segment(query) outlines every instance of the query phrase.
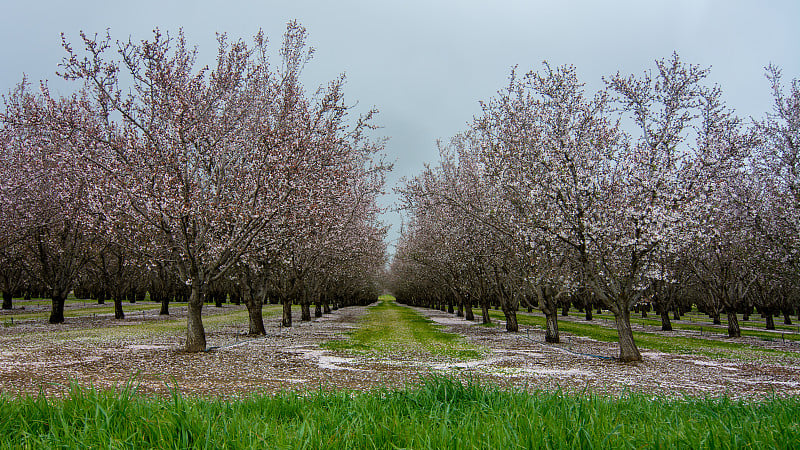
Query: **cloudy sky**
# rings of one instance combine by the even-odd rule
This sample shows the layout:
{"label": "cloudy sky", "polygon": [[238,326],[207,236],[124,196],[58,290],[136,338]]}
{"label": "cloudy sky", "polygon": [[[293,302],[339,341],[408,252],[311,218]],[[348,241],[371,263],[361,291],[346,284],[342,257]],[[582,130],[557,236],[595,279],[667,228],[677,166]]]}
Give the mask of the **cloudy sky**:
{"label": "cloudy sky", "polygon": [[[684,61],[712,67],[711,80],[722,86],[728,104],[744,117],[761,117],[772,105],[763,67],[773,62],[782,68],[786,78],[800,78],[800,2],[793,0],[596,0],[484,0],[382,0],[206,1],[139,0],[122,2],[114,0],[74,1],[1,0],[0,15],[0,90],[7,92],[26,74],[30,80],[48,79],[53,89],[65,93],[69,88],[54,75],[61,58],[60,32],[75,42],[81,29],[91,34],[110,28],[114,39],[147,38],[154,27],[173,32],[180,27],[209,63],[215,55],[215,32],[248,39],[262,28],[276,46],[289,20],[297,19],[308,28],[316,55],[305,71],[306,85],[310,90],[343,72],[347,74],[347,99],[361,110],[378,107],[382,134],[390,138],[386,155],[396,162],[389,189],[401,178],[413,176],[427,163],[436,161],[435,139],[446,139],[463,129],[479,110],[478,101],[492,96],[504,83],[512,66],[517,65],[525,71],[539,67],[543,59],[555,65],[573,63],[590,90],[602,87],[601,77],[617,72],[639,73],[653,66],[652,61],[677,51]],[[396,239],[400,221],[398,214],[388,213],[384,221],[393,225],[392,239]],[[392,204],[391,195],[383,203]]]}

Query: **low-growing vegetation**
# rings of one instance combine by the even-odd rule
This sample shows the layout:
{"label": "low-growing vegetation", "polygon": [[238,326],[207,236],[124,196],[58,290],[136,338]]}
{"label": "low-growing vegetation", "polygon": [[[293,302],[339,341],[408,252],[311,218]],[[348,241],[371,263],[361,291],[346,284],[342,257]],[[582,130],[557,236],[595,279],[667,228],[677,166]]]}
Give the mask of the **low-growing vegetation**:
{"label": "low-growing vegetation", "polygon": [[479,349],[466,343],[458,335],[444,332],[429,319],[408,308],[397,305],[393,296],[384,294],[380,299],[380,304],[371,308],[369,314],[362,319],[358,329],[349,334],[349,340],[336,340],[325,343],[322,347],[334,350],[387,353],[400,352],[426,352],[435,355],[465,359],[478,357],[481,353]]}
{"label": "low-growing vegetation", "polygon": [[174,390],[168,399],[138,395],[133,385],[117,393],[73,386],[66,398],[25,397],[0,399],[0,448],[73,448],[169,447],[174,448],[592,448],[797,448],[800,444],[800,398],[773,398],[758,403],[718,398],[672,400],[636,395],[614,398],[592,395],[570,395],[558,392],[524,392],[442,378],[429,378],[421,386],[357,393],[346,391],[284,392],[274,396],[253,395],[237,400],[189,398]]}

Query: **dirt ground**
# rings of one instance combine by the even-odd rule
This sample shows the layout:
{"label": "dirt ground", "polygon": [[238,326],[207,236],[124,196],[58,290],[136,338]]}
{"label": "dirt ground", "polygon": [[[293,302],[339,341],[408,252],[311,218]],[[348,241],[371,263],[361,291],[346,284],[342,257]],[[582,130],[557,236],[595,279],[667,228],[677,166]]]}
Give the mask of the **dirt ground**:
{"label": "dirt ground", "polygon": [[[164,394],[174,385],[187,394],[233,396],[290,390],[399,388],[436,374],[532,390],[556,390],[614,395],[635,392],[667,397],[698,396],[764,397],[800,394],[800,358],[719,359],[653,352],[642,348],[643,362],[622,364],[610,358],[617,353],[616,345],[562,333],[562,344],[544,344],[543,331],[522,327],[520,333],[506,333],[503,327],[483,327],[443,312],[417,309],[450,332],[457,333],[486,352],[479,360],[461,361],[401,350],[392,355],[358,354],[319,349],[319,343],[333,339],[346,339],[345,333],[355,328],[369,307],[348,307],[307,323],[297,322],[293,328],[277,328],[277,317],[267,318],[268,336],[255,339],[245,336],[247,323],[207,328],[209,346],[216,347],[205,353],[193,354],[182,352],[183,331],[152,336],[97,337],[93,330],[98,327],[98,319],[69,319],[66,325],[51,326],[42,321],[0,328],[0,392],[11,395],[43,392],[48,395],[61,395],[71,382],[102,388],[116,388],[132,381],[140,392]],[[159,320],[155,311],[133,314],[119,326]],[[784,350],[800,352],[800,345],[769,343]],[[173,308],[172,319],[185,313],[178,308]],[[209,307],[206,313],[213,314],[215,308]]]}

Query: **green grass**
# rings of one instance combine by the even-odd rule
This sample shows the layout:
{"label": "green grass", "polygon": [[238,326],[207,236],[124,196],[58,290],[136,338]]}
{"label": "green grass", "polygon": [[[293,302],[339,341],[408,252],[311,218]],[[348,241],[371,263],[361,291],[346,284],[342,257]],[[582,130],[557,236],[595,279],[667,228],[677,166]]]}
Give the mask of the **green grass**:
{"label": "green grass", "polygon": [[[114,314],[114,306],[113,302],[102,305],[98,305],[94,302],[89,303],[91,306],[73,308],[72,306],[79,306],[80,302],[71,302],[66,305],[64,312],[64,318],[86,317],[95,315]],[[126,316],[130,313],[145,311],[160,310],[160,304],[138,302],[132,304],[124,303],[122,308]],[[4,318],[13,317],[15,321],[45,319],[49,318],[50,312],[49,310],[45,312],[29,313],[17,313],[0,316]]]}
{"label": "green grass", "polygon": [[[634,331],[634,338],[638,347],[667,353],[694,354],[717,358],[731,357],[757,359],[762,355],[780,356],[791,358],[800,358],[798,353],[758,347],[732,341],[720,341],[676,335],[672,336],[646,332]],[[596,322],[589,322],[581,323],[559,319],[558,325],[559,331],[570,333],[578,336],[582,336],[605,342],[618,342],[618,335],[615,328],[603,326]],[[520,324],[541,328],[545,328],[545,320],[543,316],[524,313],[517,313],[517,319]],[[500,312],[491,311],[491,316],[498,319],[504,318]]]}
{"label": "green grass", "polygon": [[429,319],[406,307],[398,305],[391,296],[381,296],[379,305],[370,308],[369,312],[361,321],[357,330],[348,333],[350,339],[328,341],[321,347],[333,350],[344,350],[356,352],[369,352],[389,354],[400,352],[423,352],[462,359],[473,359],[481,356],[481,350],[466,343],[459,335],[443,332]]}
{"label": "green grass", "polygon": [[475,384],[465,384],[445,378],[433,378],[414,389],[354,393],[346,391],[298,393],[287,392],[272,396],[255,395],[239,400],[191,398],[175,393],[168,399],[144,397],[129,387],[117,393],[76,387],[63,399],[0,397],[0,448],[326,448],[444,448],[449,449],[480,448],[800,448],[800,398],[771,398],[757,402],[736,401],[726,398],[704,399],[666,399],[632,395],[616,398],[588,395],[579,396],[553,392],[528,393]]}
{"label": "green grass", "polygon": [[[186,318],[173,318],[168,316],[153,320],[149,320],[142,322],[108,322],[110,325],[88,328],[55,330],[45,334],[40,334],[39,338],[60,341],[102,342],[111,339],[129,339],[150,338],[167,335],[179,335],[186,332]],[[203,323],[206,328],[220,327],[233,324],[248,323],[248,311],[242,307],[237,307],[217,313],[203,316]],[[265,305],[262,310],[265,321],[280,314],[282,310],[280,305]],[[137,318],[132,314],[125,317],[132,318]],[[23,334],[19,339],[25,339]]]}
{"label": "green grass", "polygon": [[[776,331],[757,330],[749,329],[757,325],[763,327],[763,324],[739,320],[742,336],[756,337],[767,340],[778,340],[782,339],[800,341],[799,325],[792,325],[776,324]],[[681,321],[670,320],[673,328],[677,330],[687,330],[717,334],[721,336],[727,336],[727,321],[723,316],[721,325],[714,325],[704,316],[693,314],[691,315],[684,315]],[[661,326],[661,318],[656,316],[646,318],[636,317],[631,317],[631,323],[659,327]],[[612,321],[614,320],[613,315],[605,314],[595,314],[594,317]],[[681,323],[688,321],[693,323]]]}

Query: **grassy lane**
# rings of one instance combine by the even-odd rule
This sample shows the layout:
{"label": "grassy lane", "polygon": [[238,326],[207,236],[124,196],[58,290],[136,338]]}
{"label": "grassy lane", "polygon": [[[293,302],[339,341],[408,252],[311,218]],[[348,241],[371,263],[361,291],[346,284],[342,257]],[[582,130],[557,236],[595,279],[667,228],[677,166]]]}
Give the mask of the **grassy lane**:
{"label": "grassy lane", "polygon": [[[752,321],[740,321],[741,335],[744,336],[757,337],[766,340],[778,340],[783,339],[796,341],[800,341],[800,335],[798,332],[800,325],[790,325],[776,324],[776,330],[772,331],[764,330],[756,330],[752,328],[759,324]],[[671,320],[673,328],[677,330],[687,330],[717,334],[723,337],[727,335],[727,322],[724,318],[721,325],[712,325],[705,316],[690,316],[684,315],[680,321]],[[645,318],[637,317],[631,317],[631,323],[642,325],[657,327],[661,328],[661,320],[659,316]],[[595,319],[599,318],[613,322],[614,316],[610,314],[604,313],[602,314],[594,314]],[[684,323],[688,321],[693,323]]]}
{"label": "grassy lane", "polygon": [[[162,317],[141,322],[137,321],[104,322],[108,325],[100,325],[92,328],[56,329],[45,333],[37,334],[37,340],[94,342],[102,342],[114,339],[130,339],[153,338],[168,335],[172,336],[185,333],[186,327],[186,317]],[[203,323],[207,331],[228,325],[239,324],[248,325],[248,311],[242,307],[225,309],[220,313],[204,315]],[[263,310],[264,320],[279,316],[282,310],[280,305],[264,305]],[[4,339],[10,341],[15,339],[26,340],[30,337],[23,333],[18,336],[10,335]],[[130,315],[128,319],[135,319],[136,315]]]}
{"label": "grassy lane", "polygon": [[121,392],[101,392],[75,387],[65,399],[47,399],[43,397],[11,398],[0,396],[0,448],[266,448],[317,449],[406,448],[423,449],[499,448],[800,448],[800,399],[774,397],[758,403],[725,399],[661,399],[635,394],[618,399],[588,395],[581,396],[552,392],[526,393],[435,378],[414,389],[374,391],[365,393],[337,392],[284,393],[273,396],[254,396],[238,400],[191,399],[174,392],[172,399],[149,398],[128,390]]}
{"label": "grassy lane", "polygon": [[357,352],[369,352],[389,354],[400,352],[424,352],[436,355],[467,359],[479,357],[481,353],[479,349],[464,342],[459,335],[443,332],[429,319],[406,307],[398,305],[391,296],[382,296],[380,304],[371,308],[360,324],[358,329],[349,334],[349,340],[336,340],[325,343],[322,347],[333,350],[345,350]]}
{"label": "grassy lane", "polygon": [[[96,315],[114,315],[114,306],[113,302],[102,305],[98,305],[93,302],[93,306],[70,308],[70,306],[78,306],[67,304],[64,313],[65,318],[85,317]],[[45,312],[27,313],[22,313],[6,314],[0,317],[7,322],[12,316],[15,321],[46,319],[51,315],[49,310]],[[131,313],[156,310],[160,310],[160,304],[148,303],[136,303],[130,304],[125,302],[122,308],[126,316]],[[173,307],[180,304],[172,304]]]}
{"label": "grassy lane", "polygon": [[[763,355],[775,356],[791,358],[800,358],[798,353],[758,347],[732,341],[720,341],[676,335],[672,336],[638,331],[634,331],[634,337],[639,347],[667,353],[690,354],[696,354],[716,358],[732,357],[742,359],[757,359]],[[595,322],[582,323],[560,320],[558,324],[559,330],[565,332],[606,342],[618,342],[618,335],[615,328],[606,327]],[[545,328],[545,317],[523,313],[519,313],[517,317],[520,324],[541,328]],[[503,320],[502,313],[491,311],[491,317]]]}

